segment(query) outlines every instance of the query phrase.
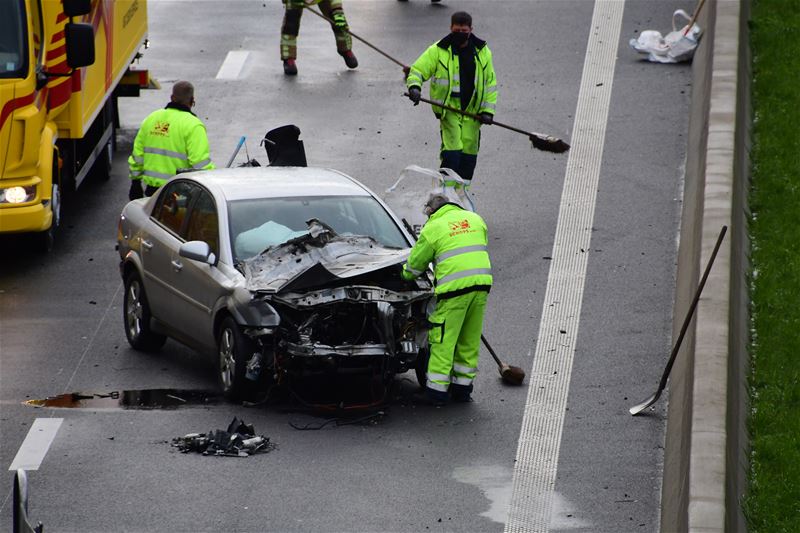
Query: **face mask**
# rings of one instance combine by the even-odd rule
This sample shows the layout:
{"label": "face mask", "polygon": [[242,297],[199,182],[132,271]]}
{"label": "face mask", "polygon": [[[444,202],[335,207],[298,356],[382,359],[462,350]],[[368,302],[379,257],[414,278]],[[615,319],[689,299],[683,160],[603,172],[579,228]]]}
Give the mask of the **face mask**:
{"label": "face mask", "polygon": [[469,37],[469,33],[457,32],[451,32],[451,41],[455,47],[459,47],[465,43]]}

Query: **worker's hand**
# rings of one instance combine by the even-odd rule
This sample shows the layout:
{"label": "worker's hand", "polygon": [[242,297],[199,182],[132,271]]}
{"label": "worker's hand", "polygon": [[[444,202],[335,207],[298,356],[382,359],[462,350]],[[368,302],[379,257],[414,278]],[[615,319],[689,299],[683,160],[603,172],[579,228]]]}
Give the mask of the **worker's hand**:
{"label": "worker's hand", "polygon": [[135,200],[143,197],[144,195],[142,187],[142,183],[140,179],[133,179],[131,182],[131,186],[129,192],[129,200]]}
{"label": "worker's hand", "polygon": [[410,73],[410,66],[403,66],[402,70],[404,74],[404,79],[408,78],[408,77]]}
{"label": "worker's hand", "polygon": [[493,115],[488,113],[481,113],[479,116],[479,121],[483,124],[492,124],[493,120]]}
{"label": "worker's hand", "polygon": [[415,106],[419,104],[421,96],[421,91],[419,87],[413,86],[408,91],[408,95],[409,99],[413,102]]}

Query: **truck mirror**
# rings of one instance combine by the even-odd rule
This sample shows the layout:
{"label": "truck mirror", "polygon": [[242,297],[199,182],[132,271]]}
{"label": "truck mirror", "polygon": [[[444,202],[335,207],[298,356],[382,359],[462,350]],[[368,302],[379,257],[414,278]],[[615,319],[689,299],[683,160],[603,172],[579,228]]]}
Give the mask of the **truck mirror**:
{"label": "truck mirror", "polygon": [[63,4],[64,14],[68,17],[75,17],[85,15],[91,13],[91,0],[63,0]]}
{"label": "truck mirror", "polygon": [[67,63],[70,68],[74,69],[94,64],[95,58],[94,33],[91,24],[85,23],[74,23],[70,22],[65,25],[65,34]]}

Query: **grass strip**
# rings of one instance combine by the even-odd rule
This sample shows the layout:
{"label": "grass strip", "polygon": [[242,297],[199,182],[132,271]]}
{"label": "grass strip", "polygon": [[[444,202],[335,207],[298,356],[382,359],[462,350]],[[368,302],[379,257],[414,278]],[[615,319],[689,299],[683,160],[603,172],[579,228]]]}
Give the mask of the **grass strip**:
{"label": "grass strip", "polygon": [[754,0],[752,4],[750,41],[753,53],[753,97],[754,117],[750,206],[752,327],[750,391],[752,408],[748,424],[751,440],[749,488],[743,503],[750,532],[800,531],[800,80],[800,0]]}

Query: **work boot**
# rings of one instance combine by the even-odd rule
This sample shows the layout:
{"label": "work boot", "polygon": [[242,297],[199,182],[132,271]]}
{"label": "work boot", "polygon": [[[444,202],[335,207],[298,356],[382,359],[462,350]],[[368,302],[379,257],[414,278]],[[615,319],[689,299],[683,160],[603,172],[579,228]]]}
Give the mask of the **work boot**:
{"label": "work boot", "polygon": [[450,396],[453,401],[459,403],[468,403],[473,401],[471,397],[471,393],[473,389],[473,384],[467,385],[450,384]]}
{"label": "work boot", "polygon": [[283,64],[284,74],[292,76],[297,75],[298,71],[296,64],[294,59],[287,59],[283,60]]}
{"label": "work boot", "polygon": [[342,57],[343,57],[347,67],[351,69],[354,69],[358,67],[358,62],[356,57],[350,49],[348,51],[341,53]]}
{"label": "work boot", "polygon": [[411,403],[417,405],[426,405],[434,407],[442,407],[446,405],[448,400],[448,394],[445,392],[434,391],[430,389],[426,388],[414,393],[411,398]]}

